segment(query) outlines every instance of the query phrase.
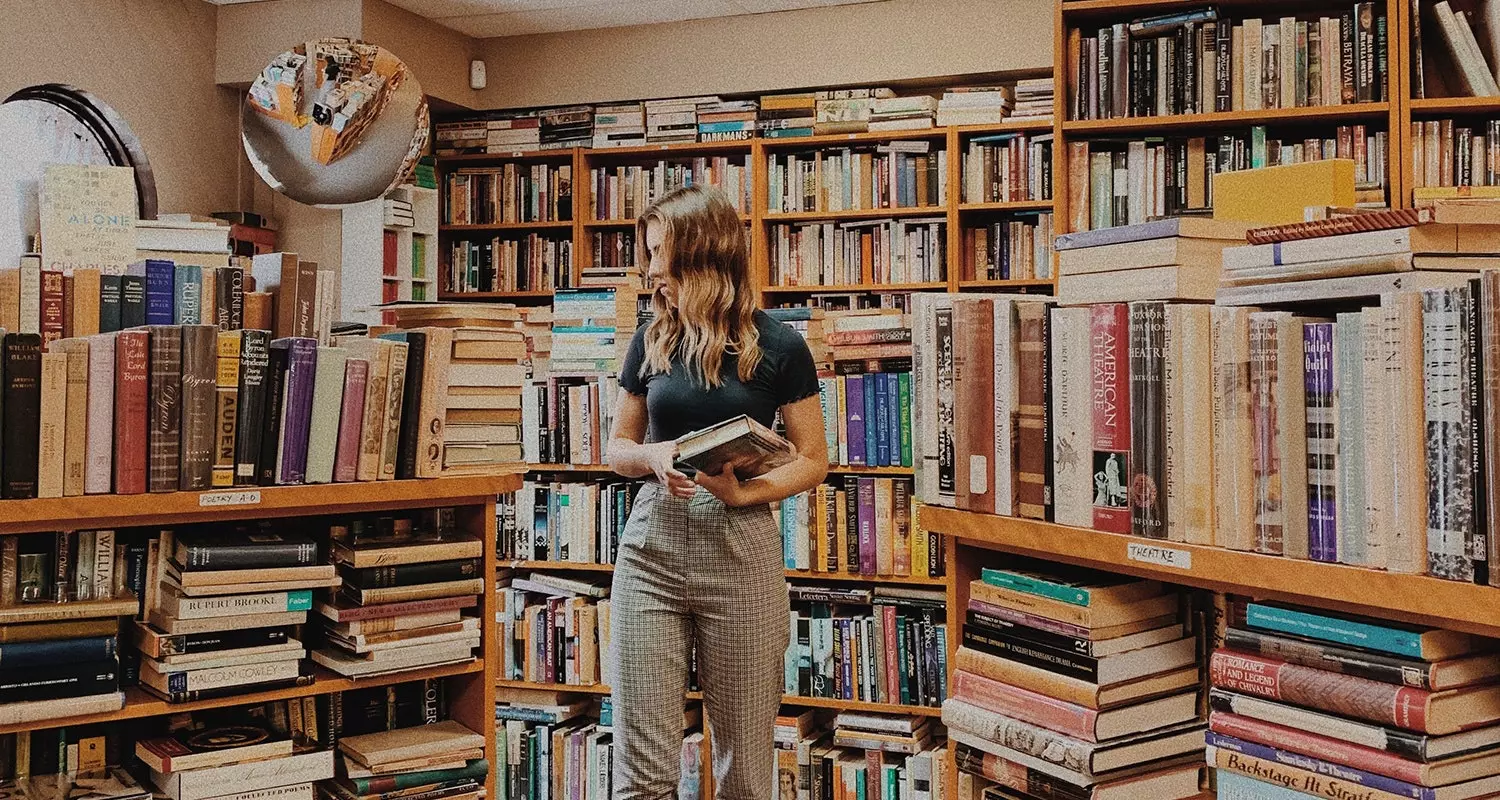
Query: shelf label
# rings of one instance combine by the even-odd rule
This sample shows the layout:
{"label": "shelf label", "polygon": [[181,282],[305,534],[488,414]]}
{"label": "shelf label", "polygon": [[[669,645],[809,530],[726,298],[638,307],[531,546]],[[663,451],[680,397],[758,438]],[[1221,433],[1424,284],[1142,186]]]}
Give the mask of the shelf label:
{"label": "shelf label", "polygon": [[261,494],[259,490],[235,491],[210,492],[199,494],[199,507],[217,507],[247,505],[258,505],[261,501]]}
{"label": "shelf label", "polygon": [[1192,555],[1191,551],[1177,549],[1134,542],[1128,542],[1127,547],[1127,556],[1129,560],[1182,570],[1192,570]]}

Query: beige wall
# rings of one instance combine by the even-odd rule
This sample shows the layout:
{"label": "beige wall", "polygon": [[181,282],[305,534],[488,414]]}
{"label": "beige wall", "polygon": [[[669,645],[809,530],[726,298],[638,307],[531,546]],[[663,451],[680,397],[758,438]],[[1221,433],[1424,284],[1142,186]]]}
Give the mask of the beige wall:
{"label": "beige wall", "polygon": [[117,109],[141,141],[155,173],[161,210],[205,213],[233,206],[236,196],[238,138],[236,93],[214,85],[215,7],[200,0],[0,0],[0,97],[28,85],[50,82],[68,83],[90,91]]}
{"label": "beige wall", "polygon": [[365,41],[385,46],[406,62],[428,95],[466,107],[475,107],[478,94],[469,88],[469,63],[478,48],[476,40],[381,0],[365,0],[363,7],[362,37]]}
{"label": "beige wall", "polygon": [[361,0],[271,0],[225,5],[220,8],[216,44],[215,80],[220,84],[247,87],[273,57],[299,43],[322,37],[339,36],[358,38],[361,34],[362,15]]}
{"label": "beige wall", "polygon": [[488,87],[478,93],[478,108],[508,108],[712,93],[747,93],[801,87],[917,79],[972,73],[1051,68],[1055,0],[889,0],[882,2],[623,28],[480,40],[480,55],[488,63]]}

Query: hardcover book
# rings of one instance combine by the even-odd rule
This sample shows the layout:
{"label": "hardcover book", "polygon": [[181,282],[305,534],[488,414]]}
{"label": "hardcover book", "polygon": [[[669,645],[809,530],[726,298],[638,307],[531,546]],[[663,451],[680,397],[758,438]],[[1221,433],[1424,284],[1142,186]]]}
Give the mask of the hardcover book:
{"label": "hardcover book", "polygon": [[338,452],[338,439],[348,351],[337,347],[318,347],[309,422],[305,483],[333,483],[335,462]]}
{"label": "hardcover book", "polygon": [[179,476],[181,464],[181,411],[182,407],[181,336],[179,327],[167,324],[150,326],[148,462],[148,489],[152,492],[172,492],[179,490]]}
{"label": "hardcover book", "polygon": [[1091,308],[1091,343],[1093,386],[1092,484],[1094,499],[1094,528],[1115,533],[1130,533],[1129,486],[1131,443],[1128,334],[1129,335],[1128,305],[1120,304],[1100,304]]}
{"label": "hardcover book", "polygon": [[227,487],[235,485],[236,465],[236,446],[240,413],[241,354],[244,334],[238,330],[218,330],[216,335],[215,416],[213,459],[211,474],[213,487]]}
{"label": "hardcover book", "polygon": [[1141,302],[1129,304],[1129,341],[1130,451],[1128,487],[1131,523],[1130,533],[1140,537],[1165,539],[1168,529],[1166,487],[1167,462],[1164,371],[1165,304],[1160,302]]}
{"label": "hardcover book", "polygon": [[265,330],[247,329],[240,333],[238,400],[238,412],[235,427],[234,485],[253,485],[259,482],[258,467],[263,449],[263,439],[270,399],[268,395],[269,382],[270,332]]}
{"label": "hardcover book", "polygon": [[0,444],[0,497],[7,499],[27,499],[37,497],[39,438],[38,422],[41,410],[41,379],[42,343],[39,333],[5,333],[0,374],[3,379],[3,438]]}
{"label": "hardcover book", "polygon": [[316,339],[302,337],[272,340],[271,350],[286,350],[286,366],[275,462],[275,484],[295,484],[305,482],[316,367],[317,348]]}
{"label": "hardcover book", "polygon": [[180,407],[181,462],[178,487],[185,491],[196,491],[211,488],[213,483],[216,413],[217,329],[213,325],[180,325],[182,366]]}
{"label": "hardcover book", "polygon": [[114,491],[118,494],[136,494],[147,492],[151,412],[150,385],[150,332],[138,329],[122,331],[115,335],[116,375],[114,418]]}
{"label": "hardcover book", "polygon": [[85,432],[84,494],[106,494],[111,492],[114,462],[115,418],[114,414],[116,371],[116,336],[110,333],[102,333],[89,336],[87,420]]}
{"label": "hardcover book", "polygon": [[743,414],[712,426],[688,433],[677,439],[678,451],[677,462],[694,471],[706,471],[710,474],[718,474],[726,464],[734,464],[736,473],[742,479],[753,478],[792,461],[794,456],[790,443],[753,419]]}

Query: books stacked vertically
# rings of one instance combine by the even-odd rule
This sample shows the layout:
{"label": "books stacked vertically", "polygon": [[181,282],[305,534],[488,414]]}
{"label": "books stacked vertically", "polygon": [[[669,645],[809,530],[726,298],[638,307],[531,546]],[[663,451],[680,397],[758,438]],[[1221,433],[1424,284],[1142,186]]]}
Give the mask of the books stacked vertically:
{"label": "books stacked vertically", "polygon": [[698,140],[705,142],[747,140],[755,137],[758,107],[754,99],[726,100],[715,97],[705,99],[696,105]]}
{"label": "books stacked vertically", "polygon": [[965,149],[963,164],[963,201],[969,203],[1030,201],[1051,199],[1053,195],[1052,166],[1052,134],[1043,134],[1034,136],[1026,133],[1004,133],[970,138]]}
{"label": "books stacked vertically", "polygon": [[177,717],[165,736],[136,740],[134,754],[149,771],[150,780],[160,793],[174,800],[202,800],[213,797],[240,798],[267,796],[292,800],[313,800],[315,783],[334,778],[334,753],[322,747],[316,705],[310,697],[230,709],[205,711]]}
{"label": "books stacked vertically", "polygon": [[361,677],[468,661],[481,640],[480,620],[462,612],[476,606],[487,585],[482,569],[484,544],[454,529],[451,510],[440,510],[417,517],[357,518],[331,528],[331,558],[344,582],[336,597],[316,604],[316,612],[323,618],[324,644],[312,652],[313,661],[339,674]]}
{"label": "books stacked vertically", "polygon": [[938,99],[930,95],[914,95],[902,97],[877,98],[872,105],[868,128],[871,131],[890,131],[932,128],[939,105]]}
{"label": "books stacked vertically", "polygon": [[597,148],[642,146],[646,144],[645,111],[644,103],[637,102],[595,106],[592,147]]}
{"label": "books stacked vertically", "polygon": [[762,95],[759,100],[757,128],[762,138],[783,138],[813,135],[816,118],[816,92],[772,95]]}
{"label": "books stacked vertically", "polygon": [[497,512],[499,519],[497,550],[501,560],[526,560],[594,564],[612,564],[640,481],[622,480],[579,482],[544,475],[536,480],[528,480],[515,492],[501,497]]}
{"label": "books stacked vertically", "polygon": [[[908,466],[912,464],[910,386],[913,352],[910,316],[888,310],[876,309],[827,313],[816,327],[829,358],[823,362],[821,349],[813,352],[818,364],[830,363],[827,369],[820,368],[819,379],[829,463],[868,466]],[[786,316],[786,312],[776,311],[778,318]]]}
{"label": "books stacked vertically", "polygon": [[1012,213],[1005,220],[963,229],[962,256],[962,280],[1051,280],[1054,251],[1053,212]]}
{"label": "books stacked vertically", "polygon": [[1195,217],[1180,217],[1061,235],[1056,240],[1059,272],[1058,301],[1070,305],[1151,300],[1186,300],[1213,301],[1218,291],[1224,251],[1243,243],[1246,224]]}
{"label": "books stacked vertically", "polygon": [[895,98],[895,93],[888,88],[856,88],[851,89],[827,90],[816,92],[816,99],[814,132],[819,135],[841,133],[852,133],[868,131],[876,99]]}
{"label": "books stacked vertically", "polygon": [[847,475],[786,499],[774,508],[782,535],[785,568],[828,574],[937,577],[943,575],[942,552],[938,536],[920,528],[918,508],[912,497],[910,479]]}
{"label": "books stacked vertically", "polygon": [[[316,339],[319,345],[328,344],[338,294],[337,275],[332,268],[301,258],[295,253],[282,252],[255,256],[251,263],[256,289],[272,294],[275,318],[272,330],[278,337],[308,337]],[[156,277],[157,262],[147,261],[139,272],[145,275],[148,293],[146,320],[148,324],[168,324],[165,318],[153,318],[150,289]],[[247,324],[253,320],[247,307],[245,317]],[[162,268],[169,276],[171,271]]]}
{"label": "books stacked vertically", "polygon": [[1050,77],[1018,79],[1015,89],[1015,106],[1009,117],[1015,119],[1051,119],[1054,115],[1054,78]]}
{"label": "books stacked vertically", "polygon": [[635,327],[636,293],[625,286],[558,291],[555,296],[547,373],[533,372],[533,380],[522,398],[523,448],[529,462],[595,464],[604,462],[604,445],[611,423],[617,387],[616,369]]}
{"label": "books stacked vertically", "polygon": [[1356,2],[1339,15],[1301,19],[1297,17],[1228,19],[1214,7],[1171,12],[1088,31],[1073,30],[1068,46],[1072,102],[1070,119],[1097,119],[1280,109],[1382,101],[1386,99],[1385,8],[1374,2]]}
{"label": "books stacked vertically", "polygon": [[448,293],[525,292],[545,291],[572,285],[574,257],[572,238],[555,234],[532,232],[524,236],[506,237],[496,236],[489,239],[460,239],[453,241],[442,275],[442,289]]}
{"label": "books stacked vertically", "polygon": [[936,125],[943,126],[998,124],[1008,116],[1014,105],[1014,92],[1010,86],[977,86],[973,87],[955,87],[947,89],[939,100],[936,111]]}
{"label": "books stacked vertically", "polygon": [[1021,792],[1095,798],[1197,797],[1204,743],[1198,714],[1199,658],[1196,638],[1185,634],[1178,594],[1157,583],[1022,559],[1005,568],[984,569],[980,580],[973,581],[952,683],[953,698],[944,703],[943,719],[960,768]]}
{"label": "books stacked vertically", "polygon": [[886,142],[877,146],[805,153],[776,153],[771,156],[768,177],[769,209],[773,212],[831,211],[883,208],[902,208],[940,206],[946,202],[948,153],[945,148],[934,151],[932,143],[924,140]]}
{"label": "books stacked vertically", "polygon": [[878,585],[875,589],[794,585],[790,638],[784,662],[785,694],[902,705],[939,706],[947,696],[948,649],[945,596],[942,591]]}
{"label": "books stacked vertically", "polygon": [[772,286],[836,286],[943,282],[946,278],[946,220],[941,217],[905,217],[897,219],[883,219],[842,222],[779,223],[771,226],[768,243]]}
{"label": "books stacked vertically", "polygon": [[1500,146],[1500,120],[1489,119],[1476,122],[1463,119],[1444,118],[1414,121],[1412,125],[1412,154],[1414,199],[1418,201],[1460,196],[1478,197],[1493,196],[1500,182],[1499,165],[1491,163],[1489,155],[1496,146]]}
{"label": "books stacked vertically", "polygon": [[950,797],[948,749],[941,737],[939,724],[927,717],[841,712],[831,722],[822,714],[807,710],[795,715],[786,713],[778,717],[775,737],[777,786],[784,792],[804,791],[812,798],[873,796],[877,793],[888,800]]}
{"label": "books stacked vertically", "polygon": [[1253,791],[1272,783],[1285,788],[1287,798],[1326,797],[1332,792],[1375,797],[1482,797],[1500,790],[1500,664],[1495,641],[1455,632],[1273,603],[1233,602],[1225,647],[1212,655],[1208,765],[1216,768],[1221,784],[1241,782]]}
{"label": "books stacked vertically", "polygon": [[483,796],[489,765],[485,755],[485,738],[457,721],[446,720],[417,726],[343,737],[338,742],[339,777],[320,790],[328,800],[367,800],[395,791],[405,791],[415,795],[462,800],[475,800]]}
{"label": "books stacked vertically", "polygon": [[127,559],[126,548],[111,530],[11,535],[0,538],[0,560],[7,565],[0,573],[0,672],[0,719],[6,725],[119,710],[123,704],[118,636],[120,617],[136,614],[139,600],[128,591],[132,587],[116,564]]}
{"label": "books stacked vertically", "polygon": [[591,144],[593,136],[594,107],[583,105],[557,108],[551,108],[538,112],[539,122],[539,148],[543,150],[579,147],[586,147]]}
{"label": "books stacked vertically", "polygon": [[637,263],[636,235],[634,230],[594,231],[592,245],[592,262],[583,266],[579,282],[580,287],[595,287],[622,286],[640,288],[644,283],[643,270]]}
{"label": "books stacked vertically", "polygon": [[604,681],[603,671],[609,645],[610,617],[609,587],[606,582],[571,578],[549,573],[534,572],[511,578],[509,586],[499,589],[500,609],[497,613],[502,656],[501,673],[503,679],[541,683],[575,685],[595,685]]}
{"label": "books stacked vertically", "polygon": [[589,176],[593,201],[593,220],[632,220],[663,195],[689,184],[718,187],[741,214],[748,214],[750,206],[751,170],[750,154],[740,156],[706,156],[687,159],[662,160],[652,164],[635,164],[591,168]]}
{"label": "books stacked vertically", "polygon": [[317,543],[302,535],[272,533],[263,526],[204,526],[194,529],[161,532],[150,542],[156,559],[147,562],[145,622],[137,625],[135,637],[140,654],[140,684],[170,702],[183,702],[310,682],[300,662],[306,653],[303,642],[294,637],[293,627],[305,623],[314,590],[340,585],[332,568],[319,564]]}
{"label": "books stacked vertically", "polygon": [[462,167],[447,174],[445,188],[447,195],[442,206],[442,224],[481,225],[501,223],[564,221],[572,220],[572,164],[519,164],[512,162],[495,167]]}
{"label": "books stacked vertically", "polygon": [[697,141],[698,134],[697,119],[697,109],[699,102],[714,102],[718,97],[688,97],[657,100],[648,100],[644,102],[647,144],[661,144]]}
{"label": "books stacked vertically", "polygon": [[[1455,96],[1500,96],[1500,88],[1476,36],[1475,27],[1485,25],[1482,20],[1469,21],[1479,9],[1468,10],[1463,7],[1471,4],[1441,0],[1426,8],[1416,9],[1413,15],[1419,18],[1413,22],[1416,41],[1420,41],[1421,25],[1425,24],[1437,28],[1449,52],[1448,68],[1429,71],[1423,69],[1423,59],[1420,53],[1415,58],[1413,97],[1427,97],[1426,82],[1440,77],[1444,79],[1458,78],[1455,84],[1446,88]],[[1438,66],[1437,52],[1433,52],[1426,55],[1434,67]]]}

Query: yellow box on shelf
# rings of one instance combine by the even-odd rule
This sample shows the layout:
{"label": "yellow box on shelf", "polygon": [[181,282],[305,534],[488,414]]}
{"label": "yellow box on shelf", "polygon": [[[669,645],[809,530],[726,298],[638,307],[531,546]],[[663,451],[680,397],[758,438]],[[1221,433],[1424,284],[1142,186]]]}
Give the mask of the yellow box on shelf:
{"label": "yellow box on shelf", "polygon": [[1331,159],[1259,169],[1218,173],[1213,178],[1214,218],[1269,225],[1302,222],[1306,207],[1352,207],[1356,204],[1355,181],[1355,161],[1347,159]]}

